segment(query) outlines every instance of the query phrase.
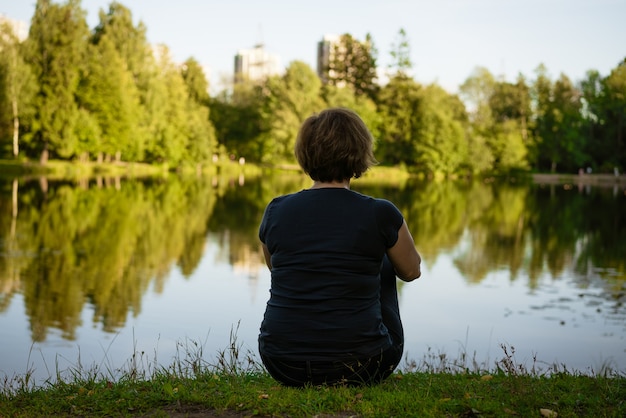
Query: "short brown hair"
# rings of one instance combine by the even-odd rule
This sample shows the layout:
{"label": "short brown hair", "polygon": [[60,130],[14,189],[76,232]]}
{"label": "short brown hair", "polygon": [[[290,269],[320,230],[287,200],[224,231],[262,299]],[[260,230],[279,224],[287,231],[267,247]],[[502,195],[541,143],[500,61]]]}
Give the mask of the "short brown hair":
{"label": "short brown hair", "polygon": [[329,108],[311,116],[305,120],[300,129],[295,143],[295,155],[302,169],[315,181],[341,181],[353,178],[358,178],[377,162],[373,154],[373,136],[356,112],[346,108]]}

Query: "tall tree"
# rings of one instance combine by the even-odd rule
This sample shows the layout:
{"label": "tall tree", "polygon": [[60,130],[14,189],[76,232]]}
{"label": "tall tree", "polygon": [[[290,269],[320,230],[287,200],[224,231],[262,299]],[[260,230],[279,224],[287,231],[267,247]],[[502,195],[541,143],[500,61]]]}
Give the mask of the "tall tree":
{"label": "tall tree", "polygon": [[470,123],[468,137],[468,153],[467,168],[470,172],[475,174],[493,169],[496,158],[493,151],[492,144],[493,134],[492,136],[493,116],[489,101],[493,94],[496,82],[494,77],[486,68],[478,67],[473,72],[469,78],[460,86],[460,93],[467,109]]}
{"label": "tall tree", "polygon": [[415,166],[418,171],[436,176],[441,175],[447,176],[458,173],[462,165],[467,159],[467,144],[465,134],[466,117],[463,105],[458,97],[450,94],[436,84],[431,84],[420,91],[419,136],[414,139],[416,154]]}
{"label": "tall tree", "polygon": [[168,47],[160,45],[157,51],[157,58],[156,77],[151,79],[151,84],[148,89],[149,95],[149,101],[147,105],[151,141],[146,150],[150,161],[166,162],[172,165],[176,165],[184,159],[189,138],[186,134],[186,106],[188,95],[185,83],[179,70],[173,62]]}
{"label": "tall tree", "polygon": [[411,48],[409,40],[405,30],[401,28],[398,33],[394,42],[391,46],[391,51],[390,53],[392,61],[388,69],[390,73],[390,76],[399,75],[409,76],[409,74],[412,69],[413,65],[410,54],[411,54]]}
{"label": "tall tree", "polygon": [[215,130],[209,116],[210,109],[209,104],[210,98],[208,92],[208,82],[200,64],[194,58],[190,58],[181,66],[181,75],[186,87],[188,94],[186,102],[188,121],[186,125],[186,130],[188,137],[186,158],[191,162],[200,163],[208,160],[211,155],[215,152],[217,147],[215,135]]}
{"label": "tall tree", "polygon": [[264,114],[268,129],[263,138],[263,157],[265,161],[287,162],[293,162],[293,151],[298,130],[303,121],[313,113],[322,110],[323,102],[320,96],[321,82],[319,78],[309,65],[300,61],[293,61],[286,70],[284,76],[270,78],[267,83],[267,101]]}
{"label": "tall tree", "polygon": [[586,153],[589,157],[587,164],[598,165],[597,162],[606,160],[613,153],[604,141],[604,133],[606,130],[604,102],[604,85],[602,77],[597,70],[589,70],[584,79],[580,81],[580,88],[582,95],[581,101],[582,127],[582,134],[586,136]]}
{"label": "tall tree", "polygon": [[138,97],[129,99],[134,103],[138,102],[138,109],[132,113],[136,115],[135,125],[136,133],[135,138],[127,148],[125,154],[140,160],[144,159],[149,145],[154,139],[155,126],[163,121],[154,120],[154,117],[159,117],[159,110],[153,106],[160,101],[159,94],[158,72],[152,47],[147,41],[145,25],[140,21],[135,26],[131,11],[117,1],[113,1],[109,6],[108,11],[100,10],[99,17],[99,23],[93,31],[92,42],[99,45],[101,38],[108,38],[114,45],[122,61],[124,69],[131,74],[135,88],[125,92],[129,96],[136,93]]}
{"label": "tall tree", "polygon": [[220,95],[211,99],[210,112],[210,118],[215,128],[219,145],[224,148],[226,153],[238,156],[242,156],[251,161],[258,162],[263,160],[265,152],[262,138],[263,134],[267,129],[263,109],[266,98],[263,92],[263,87],[257,83],[246,80],[235,84],[231,93],[225,90]]}
{"label": "tall tree", "polygon": [[85,150],[98,155],[98,160],[114,158],[118,161],[122,156],[126,159],[135,160],[140,156],[134,145],[137,135],[136,125],[140,113],[138,92],[131,75],[124,64],[110,37],[107,35],[99,37],[97,44],[89,44],[90,52],[85,71],[81,80],[78,96],[80,105],[92,115],[98,123],[100,136],[97,140],[84,137],[90,144]]}
{"label": "tall tree", "polygon": [[0,25],[0,142],[3,142],[4,138],[12,138],[12,156],[17,158],[20,150],[20,118],[28,112],[35,86],[31,70],[24,60],[21,44],[11,25],[4,21]]}
{"label": "tall tree", "polygon": [[384,164],[392,165],[401,163],[411,165],[417,161],[417,151],[415,147],[415,140],[420,136],[420,121],[419,117],[421,110],[421,86],[416,82],[402,73],[398,73],[390,82],[381,88],[378,101],[378,107],[381,118],[380,133],[380,140],[377,148],[379,161]]}
{"label": "tall tree", "polygon": [[190,98],[196,102],[203,105],[208,105],[209,99],[209,85],[202,67],[196,59],[190,56],[185,62],[182,67],[182,71],[181,72],[189,93]]}
{"label": "tall tree", "polygon": [[328,73],[328,84],[339,87],[350,86],[357,95],[365,95],[373,99],[378,88],[376,82],[376,50],[374,46],[372,36],[368,34],[365,42],[361,42],[354,38],[349,34],[343,34],[333,48],[327,71]]}
{"label": "tall tree", "polygon": [[494,169],[501,171],[528,169],[528,148],[529,143],[528,122],[531,111],[530,106],[530,93],[524,79],[520,77],[515,84],[502,81],[496,82],[493,87],[492,94],[487,101],[491,111],[492,121],[490,147],[495,158]]}
{"label": "tall tree", "polygon": [[610,151],[611,156],[607,156],[605,163],[610,167],[605,167],[606,171],[616,167],[626,170],[626,62],[626,57],[616,68],[611,71],[610,75],[603,80],[604,90],[604,98],[607,130],[606,131],[606,139],[607,147]]}
{"label": "tall tree", "polygon": [[61,157],[70,157],[76,152],[77,138],[75,130],[78,117],[78,107],[75,100],[87,45],[88,31],[84,10],[80,9],[80,0],[70,0],[64,5],[53,4],[48,0],[38,0],[31,23],[27,46],[27,59],[31,63],[34,75],[38,83],[38,88],[34,100],[37,117],[31,121],[31,133],[34,137],[37,149],[41,152],[41,161],[45,163],[50,152]]}
{"label": "tall tree", "polygon": [[533,88],[536,123],[535,133],[536,141],[535,156],[539,169],[549,169],[552,173],[562,168],[569,171],[576,171],[584,161],[586,157],[581,153],[584,148],[582,129],[582,113],[581,92],[575,88],[567,76],[562,74],[555,83],[548,77],[546,68],[542,65],[536,70],[537,76]]}

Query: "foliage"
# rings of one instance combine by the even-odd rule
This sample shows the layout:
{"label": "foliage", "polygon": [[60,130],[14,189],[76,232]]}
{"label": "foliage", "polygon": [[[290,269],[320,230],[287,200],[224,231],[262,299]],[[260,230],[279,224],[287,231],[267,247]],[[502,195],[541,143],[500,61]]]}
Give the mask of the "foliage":
{"label": "foliage", "polygon": [[86,51],[88,30],[85,18],[85,12],[81,9],[79,0],[70,0],[64,5],[53,4],[48,0],[38,0],[26,44],[26,60],[31,63],[34,75],[38,85],[34,101],[37,112],[30,122],[31,130],[28,135],[32,137],[34,148],[41,153],[41,160],[46,162],[50,151],[54,157],[68,158],[76,153],[77,147],[76,122],[78,118],[78,107],[75,100]]}
{"label": "foliage", "polygon": [[300,61],[290,62],[285,73],[258,83],[242,82],[210,98],[207,77],[197,60],[190,56],[184,63],[174,63],[166,45],[150,45],[146,36],[147,27],[140,21],[135,24],[131,11],[116,0],[99,13],[99,23],[90,31],[79,0],[69,0],[61,4],[48,0],[38,0],[27,40],[20,43],[6,24],[0,30],[0,154],[24,161],[38,159],[45,164],[49,157],[65,160],[86,160],[167,164],[170,168],[211,166],[216,155],[269,164],[293,164],[292,148],[299,125],[306,117],[326,106],[352,107],[363,117],[377,140],[375,153],[382,164],[398,164],[428,176],[499,174],[529,170],[577,173],[581,168],[610,173],[626,171],[625,119],[626,59],[619,63],[606,77],[591,69],[584,80],[575,83],[563,73],[554,81],[542,64],[531,81],[521,74],[514,83],[496,78],[485,68],[478,67],[459,88],[459,97],[434,84],[423,87],[412,75],[411,46],[402,27],[390,47],[391,63],[384,80],[378,80],[377,50],[369,33],[363,42],[345,32],[333,46],[321,81],[308,65]]}
{"label": "foliage", "polygon": [[[23,54],[23,46],[7,22],[2,22],[0,26],[0,145],[3,138],[11,138],[12,145],[11,152],[14,158],[18,157],[20,150],[20,121],[24,115],[32,114],[32,101],[35,87],[34,80],[30,66],[26,64]],[[0,154],[3,152],[0,147]]]}
{"label": "foliage", "polygon": [[293,152],[297,133],[301,124],[313,113],[322,110],[323,104],[320,94],[322,84],[316,73],[305,63],[298,61],[294,61],[289,66],[283,76],[269,78],[266,87],[268,91],[264,111],[264,118],[267,122],[268,130],[264,134],[265,138],[262,156],[264,162],[278,162],[293,161]]}
{"label": "foliage", "polygon": [[327,74],[327,84],[331,86],[342,87],[351,87],[352,91],[358,96],[365,95],[371,99],[375,98],[377,90],[376,79],[376,54],[371,35],[367,34],[365,42],[361,42],[352,37],[352,35],[346,33],[342,35],[337,43],[332,45],[332,51],[330,60],[328,66],[325,70]]}

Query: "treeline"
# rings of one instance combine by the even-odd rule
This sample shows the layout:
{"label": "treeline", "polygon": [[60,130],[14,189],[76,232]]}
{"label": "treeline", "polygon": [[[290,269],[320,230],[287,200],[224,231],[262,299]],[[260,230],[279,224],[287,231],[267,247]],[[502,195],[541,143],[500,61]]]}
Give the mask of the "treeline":
{"label": "treeline", "polygon": [[22,159],[59,159],[163,163],[173,166],[209,163],[213,155],[229,155],[260,163],[293,162],[293,146],[300,123],[312,113],[329,106],[353,107],[365,120],[376,138],[376,156],[382,164],[406,166],[409,170],[430,175],[472,174],[523,170],[573,172],[589,167],[598,173],[626,170],[626,58],[606,76],[590,69],[583,80],[573,82],[563,73],[554,81],[540,64],[531,80],[521,74],[514,83],[499,79],[484,68],[478,68],[460,87],[458,94],[451,94],[435,83],[423,86],[411,76],[410,45],[402,29],[391,47],[392,62],[384,84],[378,79],[377,50],[369,34],[363,42],[345,33],[338,45],[330,46],[332,53],[322,80],[308,64],[297,60],[289,64],[284,74],[259,82],[244,79],[211,98],[208,92],[208,82],[199,63],[192,57],[181,65],[174,63],[166,46],[152,47],[147,41],[144,23],[134,24],[130,10],[118,2],[111,2],[108,11],[100,11],[98,26],[90,30],[80,0],[68,0],[64,5],[38,0],[27,39],[21,43],[6,23],[0,29],[0,156]]}

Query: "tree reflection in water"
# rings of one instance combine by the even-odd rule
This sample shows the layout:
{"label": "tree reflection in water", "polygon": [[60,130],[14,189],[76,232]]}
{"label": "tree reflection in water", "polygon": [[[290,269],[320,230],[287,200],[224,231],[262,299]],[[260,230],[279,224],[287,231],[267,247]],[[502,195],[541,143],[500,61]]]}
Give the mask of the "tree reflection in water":
{"label": "tree reflection in water", "polygon": [[[171,176],[147,180],[98,179],[78,182],[49,181],[44,182],[21,179],[0,180],[0,320],[18,294],[23,298],[25,321],[32,342],[45,342],[51,328],[60,332],[63,340],[76,340],[86,308],[90,309],[92,323],[100,325],[104,333],[116,332],[126,327],[129,316],[142,316],[142,301],[151,290],[157,294],[168,291],[166,284],[175,268],[185,277],[192,277],[204,259],[208,236],[215,240],[219,250],[215,257],[235,269],[254,278],[265,268],[259,249],[257,231],[264,207],[274,196],[299,190],[309,185],[305,177],[281,173],[258,179],[239,179],[235,181]],[[381,184],[367,179],[353,182],[353,190],[392,200],[403,211],[426,266],[435,265],[441,257],[450,257],[454,266],[468,285],[480,286],[490,274],[506,272],[511,284],[523,277],[529,292],[537,288],[539,278],[547,274],[556,281],[566,276],[578,288],[579,296],[589,306],[598,306],[596,313],[602,320],[626,324],[626,274],[626,191],[607,188],[586,188],[506,182],[409,182],[398,185]],[[558,304],[569,306],[568,300],[559,300]]]}

